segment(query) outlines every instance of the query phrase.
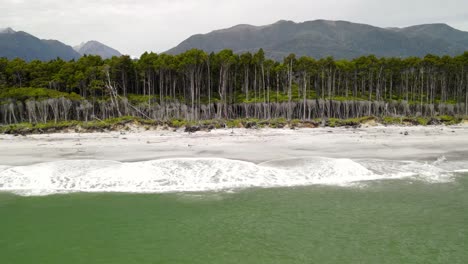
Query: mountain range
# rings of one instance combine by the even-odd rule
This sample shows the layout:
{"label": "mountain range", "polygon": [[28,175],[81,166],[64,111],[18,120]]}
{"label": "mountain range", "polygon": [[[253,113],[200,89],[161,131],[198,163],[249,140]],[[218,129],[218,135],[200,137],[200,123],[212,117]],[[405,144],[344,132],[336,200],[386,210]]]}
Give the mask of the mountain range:
{"label": "mountain range", "polygon": [[[364,24],[353,23],[345,21],[316,20],[299,23],[282,20],[273,24],[264,26],[255,26],[243,24],[226,29],[216,30],[210,33],[193,35],[175,47],[167,51],[168,54],[179,54],[191,49],[195,48],[210,52],[217,52],[224,49],[230,49],[237,53],[248,52],[256,52],[262,47],[267,57],[280,60],[291,53],[301,56],[310,56],[316,58],[332,56],[338,59],[350,59],[371,54],[381,57],[401,57],[416,56],[421,57],[427,54],[442,55],[458,55],[468,50],[468,32],[458,30],[446,24],[426,24],[400,28],[382,28]],[[18,57],[28,61],[37,59],[45,61],[55,59],[59,57],[65,60],[77,59],[85,54],[92,55],[99,55],[104,58],[109,58],[113,56],[121,56],[120,52],[97,41],[89,41],[73,47],[56,40],[44,40],[22,31],[15,31],[10,28],[0,29],[0,57],[5,57],[11,59]]]}
{"label": "mountain range", "polygon": [[365,55],[373,54],[379,57],[388,56],[396,57],[423,56],[427,54],[444,55],[458,55],[468,50],[468,32],[461,31],[444,24],[427,24],[401,28],[382,28],[364,24],[353,23],[345,21],[316,20],[299,23],[283,20],[273,24],[264,26],[239,25],[226,29],[217,30],[207,34],[200,34],[194,35],[185,40],[177,46],[166,52],[170,54],[178,54],[193,48],[201,49],[207,52],[217,52],[223,49],[232,49],[235,53],[250,52],[255,52],[263,48],[267,56],[277,59],[281,59],[291,53],[301,56],[305,55],[320,58],[332,56],[338,59],[349,59]]}
{"label": "mountain range", "polygon": [[44,40],[22,31],[16,31],[11,28],[6,28],[4,29],[0,29],[0,57],[5,57],[9,59],[21,58],[27,61],[38,60],[47,61],[59,58],[67,60],[77,59],[86,54],[91,55],[99,55],[103,58],[109,58],[113,56],[121,56],[121,53],[114,49],[96,41],[89,41],[75,47],[74,48],[59,41],[55,40]]}

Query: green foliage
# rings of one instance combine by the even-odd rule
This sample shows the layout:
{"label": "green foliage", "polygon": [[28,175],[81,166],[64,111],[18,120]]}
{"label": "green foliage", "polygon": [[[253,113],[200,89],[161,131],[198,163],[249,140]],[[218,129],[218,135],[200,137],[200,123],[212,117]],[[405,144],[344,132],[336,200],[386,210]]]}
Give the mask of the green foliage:
{"label": "green foliage", "polygon": [[188,121],[186,120],[178,119],[174,119],[170,121],[169,120],[169,125],[172,127],[178,128],[186,126],[188,123]]}
{"label": "green foliage", "polygon": [[[103,120],[95,120],[86,122],[82,121],[67,121],[40,123],[36,124],[26,123],[21,123],[10,125],[0,126],[0,133],[11,134],[53,133],[61,132],[67,130],[71,130],[85,132],[89,132],[115,130],[128,129],[127,124],[134,124],[147,129],[161,125],[176,128],[181,128],[189,126],[199,126],[206,129],[233,128],[248,128],[252,129],[269,127],[270,128],[284,128],[288,126],[292,128],[299,127],[316,127],[320,125],[322,121],[320,118],[312,121],[306,121],[295,119],[288,121],[284,118],[262,120],[251,118],[224,120],[214,120],[190,121],[179,119],[175,119],[165,122],[156,121],[128,116]],[[365,117],[345,119],[332,118],[325,120],[325,126],[330,127],[358,127],[368,122],[374,121],[379,122],[385,125],[403,125],[407,126],[411,125],[428,125],[431,120],[430,118],[414,117],[384,117],[380,119],[370,116]],[[440,116],[435,119],[446,125],[454,125],[463,121],[464,119],[450,116]]]}
{"label": "green foliage", "polygon": [[424,126],[428,125],[429,121],[429,119],[427,118],[418,117],[417,119],[416,117],[416,120],[419,125],[423,125]]}
{"label": "green foliage", "polygon": [[[378,58],[372,55],[360,57],[352,60],[336,60],[331,57],[316,60],[309,57],[296,58],[294,54],[289,55],[281,62],[267,59],[265,53],[262,49],[255,53],[234,54],[231,50],[223,50],[217,53],[208,54],[202,50],[192,49],[178,55],[144,53],[139,60],[133,60],[128,56],[115,57],[105,60],[97,56],[84,56],[76,61],[64,61],[59,59],[43,62],[38,60],[29,62],[19,59],[1,59],[0,64],[0,89],[7,87],[30,87],[50,89],[65,93],[75,92],[83,97],[106,97],[109,91],[105,88],[109,81],[121,96],[148,94],[149,85],[153,94],[162,95],[162,100],[177,100],[187,102],[200,98],[200,102],[206,103],[208,95],[207,88],[210,83],[210,95],[215,102],[229,98],[229,102],[241,103],[268,102],[286,102],[290,100],[287,90],[289,83],[289,70],[292,70],[292,101],[298,101],[303,99],[302,89],[307,81],[307,99],[325,98],[340,101],[351,100],[407,101],[411,105],[433,103],[456,104],[465,102],[465,93],[457,89],[467,82],[463,73],[468,71],[468,53],[456,57],[427,55],[423,58]],[[219,90],[224,79],[228,95],[222,98]],[[130,100],[140,104],[147,100],[133,96]],[[245,95],[244,86],[246,77],[250,94]],[[270,87],[269,99],[262,88]],[[52,93],[46,94],[42,93],[42,97],[59,96]],[[189,90],[194,87],[200,90],[193,93]],[[280,93],[276,94],[276,87],[280,87]]]}
{"label": "green foliage", "polygon": [[[0,59],[0,103],[9,103],[16,100],[22,101],[64,97],[74,101],[87,99],[90,103],[109,102],[112,94],[116,92],[119,98],[127,98],[131,104],[148,112],[148,107],[158,104],[169,108],[175,105],[186,104],[191,108],[205,111],[204,103],[221,103],[229,105],[225,108],[215,105],[216,111],[223,116],[231,116],[238,113],[225,113],[231,104],[248,103],[287,103],[291,101],[298,104],[291,117],[301,117],[297,110],[303,100],[363,101],[402,102],[402,108],[410,107],[409,111],[421,111],[412,115],[430,115],[429,107],[419,107],[424,105],[453,104],[457,114],[462,113],[462,104],[467,101],[468,65],[468,52],[460,56],[451,57],[447,56],[441,57],[430,55],[423,58],[381,58],[371,55],[349,60],[336,60],[332,57],[317,59],[290,54],[281,62],[268,59],[265,52],[261,49],[254,53],[235,54],[231,49],[209,54],[199,49],[192,49],[178,55],[145,53],[136,61],[125,55],[104,60],[98,56],[84,56],[75,61],[52,60],[48,62]],[[213,126],[241,127],[246,126],[300,126],[301,122],[295,120],[287,122],[274,120],[253,120],[237,119],[232,121],[212,122]],[[435,123],[426,118],[408,117],[404,118],[383,118],[382,123],[411,124],[425,125]],[[364,121],[328,119],[328,126],[353,126]],[[5,114],[2,119],[14,122],[18,119],[11,110],[3,107]],[[440,117],[440,122],[451,125],[460,122],[460,118]],[[168,125],[178,127],[199,123],[175,120]],[[373,114],[380,116],[379,111],[389,113],[377,105]],[[66,118],[81,118],[85,115],[70,113]],[[282,115],[288,115],[283,104],[278,108]],[[363,115],[355,113],[357,108],[350,107],[351,116]],[[330,111],[342,111],[329,104]],[[27,118],[23,110],[18,121]],[[109,110],[111,116],[119,111]],[[150,111],[163,111],[157,107]],[[313,118],[321,115],[312,112]],[[396,115],[407,110],[397,110]]]}
{"label": "green foliage", "polygon": [[88,131],[93,132],[93,131],[114,130],[130,123],[136,123],[142,125],[150,125],[154,126],[160,124],[152,120],[143,119],[129,116],[122,116],[124,117],[114,118],[103,120],[94,120],[86,122],[84,121],[74,121],[76,120],[67,121],[40,123],[35,124],[29,123],[21,123],[10,125],[0,126],[0,133],[11,134],[47,133],[58,132],[68,129],[79,131],[83,130],[84,132]]}
{"label": "green foliage", "polygon": [[74,93],[67,93],[49,89],[43,88],[7,88],[9,89],[0,90],[0,99],[14,99],[23,101],[29,99],[34,99],[38,100],[52,98],[59,98],[63,97],[72,100],[82,100],[82,97]]}
{"label": "green foliage", "polygon": [[325,98],[325,99],[337,101],[343,102],[348,101],[367,101],[368,99],[369,98],[361,97],[357,97],[347,96],[349,97],[341,96],[336,96],[329,98]]}
{"label": "green foliage", "polygon": [[381,122],[384,124],[389,125],[421,125],[425,126],[430,124],[433,123],[438,124],[440,123],[446,125],[454,125],[458,124],[463,121],[463,119],[458,117],[448,116],[438,116],[434,118],[422,117],[386,117],[382,118]]}
{"label": "green foliage", "polygon": [[371,116],[365,116],[367,117],[353,118],[341,120],[340,119],[336,121],[339,126],[355,126],[368,122],[372,121],[376,121],[376,118]]}
{"label": "green foliage", "polygon": [[441,122],[446,125],[454,125],[459,123],[462,122],[462,118],[455,117],[451,116],[443,115],[445,116],[439,116],[437,117],[440,121]]}

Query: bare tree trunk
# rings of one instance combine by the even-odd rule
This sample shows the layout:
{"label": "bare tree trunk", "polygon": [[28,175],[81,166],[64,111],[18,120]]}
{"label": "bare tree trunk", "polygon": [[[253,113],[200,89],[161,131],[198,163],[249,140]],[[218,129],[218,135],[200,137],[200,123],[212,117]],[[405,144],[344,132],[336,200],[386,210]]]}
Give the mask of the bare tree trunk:
{"label": "bare tree trunk", "polygon": [[280,83],[279,76],[279,72],[277,72],[276,75],[276,103],[280,102],[279,101],[279,89]]}
{"label": "bare tree trunk", "polygon": [[249,99],[249,71],[248,66],[246,66],[244,74],[244,86],[246,98],[247,102]]}
{"label": "bare tree trunk", "polygon": [[291,103],[292,99],[292,59],[288,67],[289,85],[288,86],[288,112],[287,117],[289,121],[291,119],[292,111],[292,107]]}
{"label": "bare tree trunk", "polygon": [[209,116],[211,119],[211,75],[210,62],[208,58],[207,62],[208,78],[208,110]]}
{"label": "bare tree trunk", "polygon": [[303,89],[304,87],[303,94],[303,120],[307,119],[306,118],[306,102],[307,86],[307,73],[304,73],[303,76]]}
{"label": "bare tree trunk", "polygon": [[116,90],[112,84],[110,77],[109,70],[109,69],[107,66],[105,73],[106,73],[107,81],[106,87],[108,90],[110,94],[111,101],[118,113],[119,118],[120,117],[122,116],[118,102],[118,95]]}
{"label": "bare tree trunk", "polygon": [[465,92],[465,116],[468,117],[468,73],[466,76]]}
{"label": "bare tree trunk", "polygon": [[265,86],[265,76],[264,69],[264,65],[262,62],[261,66],[262,76],[262,89],[264,100],[263,99],[264,103],[266,103]]}

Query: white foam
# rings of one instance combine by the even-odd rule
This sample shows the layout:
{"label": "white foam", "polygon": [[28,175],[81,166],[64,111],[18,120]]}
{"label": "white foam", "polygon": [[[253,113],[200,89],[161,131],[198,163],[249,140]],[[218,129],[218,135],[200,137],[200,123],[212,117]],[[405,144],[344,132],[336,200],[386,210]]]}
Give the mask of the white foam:
{"label": "white foam", "polygon": [[206,158],[207,159],[169,159],[130,163],[124,163],[113,161],[83,160],[73,160],[42,163],[28,166],[6,167],[0,168],[0,191],[7,191],[22,195],[46,195],[60,193],[83,192],[114,192],[147,193],[186,192],[211,191],[241,189],[253,187],[280,187],[314,185],[318,184],[327,185],[349,186],[364,181],[413,177],[415,179],[430,182],[446,182],[453,178],[452,173],[433,164],[403,161],[362,160],[356,161],[348,159],[313,158],[301,158],[270,161],[258,165],[248,162],[234,160]]}
{"label": "white foam", "polygon": [[[397,179],[410,177],[424,181],[436,183],[441,182],[448,182],[453,180],[454,174],[453,176],[454,169],[449,170],[443,167],[454,167],[449,163],[444,163],[444,166],[439,166],[444,162],[439,159],[435,162],[431,163],[424,162],[424,163],[412,161],[395,161],[373,160],[363,160],[359,162],[373,171],[376,175],[380,175],[384,179]],[[464,165],[468,167],[468,164]]]}

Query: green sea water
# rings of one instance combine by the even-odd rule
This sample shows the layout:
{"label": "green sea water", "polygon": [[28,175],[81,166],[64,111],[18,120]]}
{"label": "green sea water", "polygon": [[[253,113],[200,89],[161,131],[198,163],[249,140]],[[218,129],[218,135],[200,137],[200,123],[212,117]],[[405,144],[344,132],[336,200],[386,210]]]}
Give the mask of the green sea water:
{"label": "green sea water", "polygon": [[315,186],[296,188],[254,189],[232,192],[168,194],[74,194],[39,197],[22,197],[4,193],[0,194],[0,263],[126,263],[329,263],[468,263],[468,175],[462,175],[453,182],[432,184],[409,180],[381,181],[370,183],[365,187],[346,188]]}

